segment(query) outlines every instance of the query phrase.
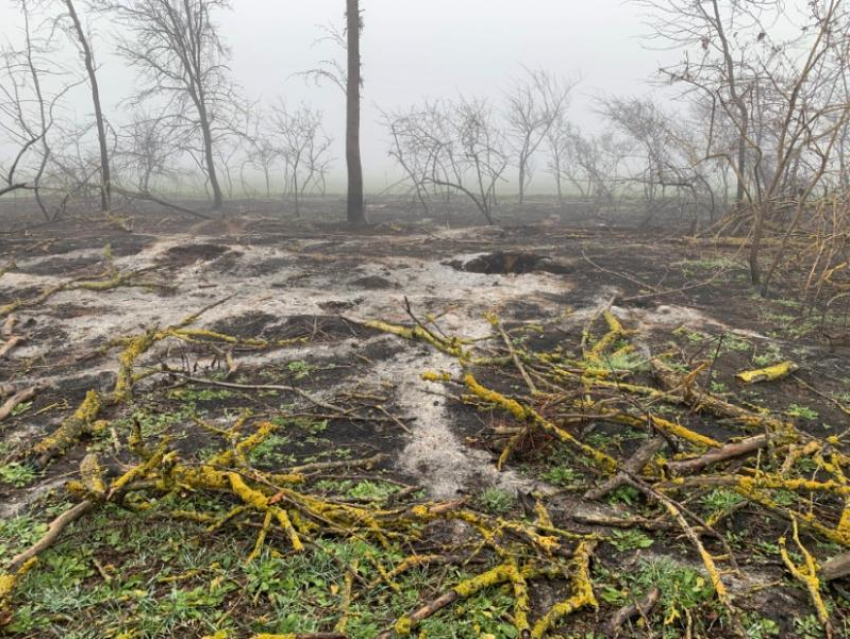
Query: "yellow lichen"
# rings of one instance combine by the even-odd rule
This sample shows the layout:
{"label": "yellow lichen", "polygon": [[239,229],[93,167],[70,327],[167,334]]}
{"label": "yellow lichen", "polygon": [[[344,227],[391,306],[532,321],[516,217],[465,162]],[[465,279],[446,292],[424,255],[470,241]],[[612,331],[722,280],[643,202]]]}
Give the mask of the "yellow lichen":
{"label": "yellow lichen", "polygon": [[447,372],[426,371],[422,373],[421,377],[424,381],[437,382],[441,382],[446,383],[451,381],[451,375]]}
{"label": "yellow lichen", "polygon": [[793,539],[804,560],[804,564],[797,566],[787,552],[785,536],[779,539],[780,552],[784,563],[793,576],[806,586],[820,622],[823,626],[828,628],[830,624],[830,616],[820,592],[821,584],[817,576],[818,568],[817,563],[814,558],[803,545],[799,538],[799,532],[796,518],[792,518]]}
{"label": "yellow lichen", "polygon": [[799,368],[796,364],[790,361],[786,361],[775,365],[761,369],[741,372],[735,376],[738,380],[746,384],[752,384],[762,382],[767,382],[779,380],[797,371]]}
{"label": "yellow lichen", "polygon": [[20,581],[33,567],[37,561],[37,557],[33,557],[28,560],[13,574],[0,574],[0,618],[2,618],[9,607],[13,592],[16,586]]}
{"label": "yellow lichen", "polygon": [[572,583],[573,593],[571,597],[554,605],[534,626],[531,633],[532,639],[542,639],[549,631],[553,627],[568,615],[586,606],[598,607],[590,576],[590,559],[596,542],[581,542],[577,548],[572,562],[573,572]]}

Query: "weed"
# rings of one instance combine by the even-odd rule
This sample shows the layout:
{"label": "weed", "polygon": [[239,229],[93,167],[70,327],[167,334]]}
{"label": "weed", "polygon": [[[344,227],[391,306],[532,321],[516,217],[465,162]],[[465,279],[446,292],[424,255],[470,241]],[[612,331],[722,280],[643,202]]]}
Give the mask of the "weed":
{"label": "weed", "polygon": [[617,530],[613,531],[609,541],[618,551],[623,552],[631,550],[644,549],[651,547],[655,541],[640,531],[633,529],[626,529],[624,530]]}
{"label": "weed", "polygon": [[14,407],[12,411],[11,416],[16,417],[21,415],[27,412],[32,409],[33,405],[33,401],[26,401],[28,402],[23,402]]}
{"label": "weed", "polygon": [[810,408],[795,403],[790,405],[786,412],[787,415],[793,417],[813,421],[819,418],[818,412]]}
{"label": "weed", "polygon": [[736,493],[721,488],[717,488],[706,495],[699,500],[707,509],[710,515],[716,515],[727,511],[744,500]]}
{"label": "weed", "polygon": [[319,367],[311,364],[303,360],[298,360],[287,363],[287,369],[292,376],[294,380],[298,381],[308,377],[315,371],[319,370]]}
{"label": "weed", "polygon": [[641,561],[636,572],[625,575],[626,582],[634,589],[642,594],[656,586],[660,591],[659,611],[665,620],[664,637],[669,639],[681,637],[679,629],[672,626],[675,620],[685,618],[685,612],[706,605],[710,605],[713,600],[713,588],[707,579],[698,571],[689,567],[678,565],[666,557]]}
{"label": "weed", "polygon": [[384,502],[392,495],[398,491],[398,487],[392,484],[381,482],[374,482],[366,480],[358,482],[354,487],[349,490],[347,494],[352,498],[362,501],[373,502]]}
{"label": "weed", "polygon": [[249,456],[249,460],[252,465],[259,467],[268,467],[276,464],[281,465],[292,463],[295,461],[292,455],[282,452],[282,448],[290,442],[290,438],[273,433],[262,442],[251,450]]}
{"label": "weed", "polygon": [[574,469],[570,467],[561,465],[550,469],[542,474],[542,478],[546,481],[554,485],[562,487],[567,487],[575,485],[580,478]]}
{"label": "weed", "polygon": [[775,343],[771,343],[765,348],[764,352],[754,355],[753,360],[754,364],[760,367],[766,367],[784,361],[785,358],[779,346]]}
{"label": "weed", "polygon": [[764,617],[747,616],[744,620],[745,631],[747,639],[767,639],[770,637],[779,635],[781,631],[779,624],[770,618]]}
{"label": "weed", "polygon": [[631,507],[637,504],[640,498],[640,492],[632,486],[622,486],[610,494],[609,498],[609,502],[613,504],[617,504],[621,503]]}
{"label": "weed", "polygon": [[728,351],[739,352],[748,352],[752,347],[750,343],[745,339],[736,335],[728,332],[724,337],[723,344],[723,348]]}
{"label": "weed", "polygon": [[509,512],[513,508],[515,501],[515,496],[506,491],[493,487],[485,489],[478,497],[477,500],[482,509],[496,515],[503,515]]}
{"label": "weed", "polygon": [[794,619],[794,627],[801,639],[818,639],[823,636],[823,628],[820,622],[815,615],[810,615],[803,617],[797,615]]}
{"label": "weed", "polygon": [[728,387],[724,383],[716,381],[711,381],[710,386],[712,392],[716,394],[724,394],[728,392]]}
{"label": "weed", "polygon": [[0,483],[8,484],[18,488],[22,488],[32,483],[37,477],[37,473],[29,466],[16,463],[10,463],[0,467]]}

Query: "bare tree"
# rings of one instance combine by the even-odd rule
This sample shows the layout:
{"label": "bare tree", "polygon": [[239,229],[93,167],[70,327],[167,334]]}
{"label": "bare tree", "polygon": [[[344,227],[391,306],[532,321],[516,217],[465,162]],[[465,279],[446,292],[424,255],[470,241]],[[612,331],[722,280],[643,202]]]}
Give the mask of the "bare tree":
{"label": "bare tree", "polygon": [[243,169],[243,189],[248,190],[248,181],[244,175],[244,167],[248,166],[261,173],[264,179],[265,197],[271,199],[271,176],[280,159],[280,150],[272,138],[273,134],[269,125],[269,115],[258,105],[249,112],[249,121],[247,125],[248,132],[246,136],[248,147]]}
{"label": "bare tree", "polygon": [[[7,45],[0,50],[0,75],[0,131],[5,139],[3,146],[13,150],[12,158],[2,176],[5,185],[0,186],[0,195],[23,189],[31,190],[45,219],[49,221],[55,218],[56,212],[49,209],[42,195],[43,183],[52,154],[51,146],[48,137],[56,122],[55,109],[65,95],[77,83],[66,79],[62,69],[48,62],[55,49],[52,30],[37,35],[34,30],[31,3],[26,0],[19,0],[23,21],[23,47],[17,48]],[[46,78],[53,79],[49,87]]]}
{"label": "bare tree", "polygon": [[[104,8],[113,12],[118,22],[134,35],[133,41],[123,40],[118,50],[132,65],[140,69],[147,84],[138,97],[138,101],[153,98],[168,101],[164,112],[172,114],[166,123],[176,135],[184,135],[186,143],[184,148],[204,171],[212,196],[214,210],[221,210],[224,198],[218,174],[216,145],[221,136],[231,132],[236,100],[226,64],[230,52],[220,38],[213,16],[215,10],[230,9],[230,0],[97,0]],[[201,143],[198,149],[192,140],[199,138]]]}
{"label": "bare tree", "polygon": [[167,131],[163,125],[164,116],[157,116],[138,111],[133,114],[132,120],[121,132],[118,154],[121,174],[133,176],[134,190],[142,195],[150,195],[157,180],[171,176],[177,170],[169,166],[169,159],[174,153],[174,148],[170,142]]}
{"label": "bare tree", "polygon": [[490,104],[483,100],[470,100],[462,98],[458,100],[427,103],[422,107],[383,116],[393,138],[390,154],[400,165],[425,206],[428,190],[434,187],[461,193],[470,199],[489,224],[493,223],[493,209],[495,205],[497,184],[502,180],[508,165],[508,155],[504,133],[497,126]]}
{"label": "bare tree", "polygon": [[568,106],[570,93],[577,81],[565,83],[546,71],[525,69],[526,76],[516,81],[506,97],[507,107],[506,115],[508,136],[511,141],[518,171],[519,202],[523,203],[526,190],[533,177],[534,169],[533,158],[556,124],[565,119],[565,113]]}
{"label": "bare tree", "polygon": [[[772,218],[781,219],[788,207],[782,202],[792,198],[796,212],[786,230],[784,245],[806,210],[806,201],[826,176],[846,122],[848,103],[841,89],[847,70],[847,42],[850,20],[843,0],[809,2],[798,19],[804,23],[799,35],[774,37],[769,31],[782,34],[786,8],[777,0],[674,0],[668,1],[636,0],[650,10],[654,35],[683,50],[683,62],[661,71],[669,81],[686,86],[691,97],[711,106],[705,158],[725,158],[736,173],[736,216],[749,222],[752,239],[749,258],[752,282],[765,292],[777,263],[775,258],[764,283],[759,259],[766,222]],[[735,131],[736,142],[734,151],[722,147],[713,132],[727,122]]]}
{"label": "bare tree", "polygon": [[591,200],[597,208],[604,207],[612,211],[617,205],[618,193],[625,195],[627,190],[628,163],[634,148],[634,142],[616,135],[611,130],[596,136],[585,136],[580,131],[566,123],[556,132],[552,131],[552,139],[558,143],[557,153],[558,161],[550,163],[550,170],[555,172],[556,181],[563,186],[564,181],[583,198]]}
{"label": "bare tree", "polygon": [[348,174],[347,216],[350,224],[362,224],[366,222],[365,209],[363,175],[360,140],[361,116],[361,94],[362,82],[361,49],[360,45],[363,23],[359,0],[347,0],[347,26],[346,30],[347,40],[347,64],[346,87],[347,104],[346,129],[346,159]]}
{"label": "bare tree", "polygon": [[69,31],[72,41],[76,44],[82,58],[90,89],[98,137],[100,160],[100,174],[101,210],[105,212],[111,210],[111,177],[109,143],[107,136],[106,123],[101,102],[99,85],[97,75],[97,68],[91,44],[91,38],[87,35],[73,0],[63,0],[67,10],[70,23]]}
{"label": "bare tree", "polygon": [[300,216],[301,199],[309,189],[320,186],[325,176],[332,140],[322,133],[322,113],[305,106],[290,112],[282,101],[274,110],[272,131],[274,135],[273,146],[285,164],[287,188],[294,198],[296,218]]}

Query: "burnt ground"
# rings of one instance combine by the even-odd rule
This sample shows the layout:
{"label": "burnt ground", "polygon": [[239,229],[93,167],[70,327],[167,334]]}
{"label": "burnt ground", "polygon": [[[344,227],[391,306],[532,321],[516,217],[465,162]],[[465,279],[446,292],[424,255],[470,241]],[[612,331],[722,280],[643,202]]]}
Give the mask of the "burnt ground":
{"label": "burnt ground", "polygon": [[[504,412],[464,400],[459,360],[436,349],[362,325],[369,319],[411,325],[410,310],[448,335],[485,340],[493,331],[485,313],[496,314],[519,345],[537,352],[577,353],[592,320],[608,308],[626,328],[636,352],[627,359],[632,382],[652,383],[646,364],[652,356],[672,355],[684,371],[710,360],[706,389],[723,400],[791,420],[802,432],[844,443],[850,402],[850,334],[844,318],[807,311],[794,299],[795,278],[779,282],[769,300],[754,296],[740,249],[682,240],[682,236],[536,211],[525,222],[486,228],[417,221],[381,208],[376,225],[357,230],[329,221],[280,219],[267,212],[231,213],[224,224],[149,213],[135,215],[131,233],[95,219],[35,227],[19,217],[0,238],[0,306],[26,300],[70,280],[87,281],[137,271],[133,284],[104,290],[65,290],[15,312],[24,342],[0,362],[0,385],[21,389],[39,384],[39,391],[0,425],[0,562],[35,540],[47,521],[72,500],[63,489],[87,453],[96,452],[112,475],[129,467],[128,439],[135,426],[153,441],[169,435],[182,458],[200,460],[222,445],[209,427],[225,428],[250,409],[252,418],[273,420],[279,428],[250,461],[266,471],[384,455],[372,469],[328,473],[320,489],[333,498],[386,502],[400,489],[420,500],[467,500],[474,508],[493,515],[522,517],[527,494],[543,495],[557,527],[603,535],[592,572],[600,609],[580,611],[563,622],[561,637],[600,636],[613,612],[655,585],[662,589],[663,613],[624,627],[622,636],[732,636],[723,608],[712,599],[701,563],[679,530],[618,528],[587,524],[592,515],[659,517],[660,511],[636,492],[622,489],[596,504],[580,497],[601,479],[557,443],[544,437],[524,442],[505,471],[495,470],[501,442],[491,434],[512,422]],[[231,574],[252,537],[250,529],[211,544],[206,532],[110,505],[73,528],[15,594],[16,618],[5,627],[10,636],[138,637],[211,635],[225,620],[241,630],[281,632],[322,630],[322,587],[297,558],[268,557],[270,575]],[[695,493],[686,503],[708,518],[714,509],[734,506],[720,528],[738,557],[738,571],[729,578],[742,625],[750,637],[821,637],[821,628],[805,590],[785,572],[776,541],[790,530],[787,521],[736,501],[734,494],[718,489]],[[91,389],[107,395],[115,386],[119,355],[128,338],[174,326],[203,310],[191,327],[226,335],[232,340],[163,339],[140,357],[132,403],[104,407],[106,425],[42,468],[25,453],[73,412]],[[428,637],[513,636],[509,601],[500,590],[466,605],[474,623],[446,613],[429,622]],[[374,636],[398,615],[414,610],[454,574],[442,572],[436,585],[420,574],[401,601],[391,600],[380,613],[364,612],[350,636]],[[604,451],[626,459],[648,435],[638,429],[606,422],[579,425],[577,435]],[[674,418],[703,435],[723,441],[742,434],[736,425],[686,410]],[[743,387],[735,374],[792,359],[801,370],[782,381]],[[825,591],[838,628],[847,621],[849,583],[837,582]],[[217,574],[253,591],[247,603],[231,589],[214,595],[200,587]],[[523,396],[522,380],[481,370],[479,377],[508,394]],[[840,545],[812,534],[803,540],[821,562],[841,552]],[[558,585],[543,585],[532,594],[536,614],[561,597]],[[193,385],[183,375],[226,382],[234,387]],[[309,605],[270,594],[275,588],[307,597]],[[447,372],[453,383],[422,380],[425,371]],[[323,404],[272,387],[302,389]],[[215,556],[200,559],[201,549],[211,545]],[[327,405],[352,408],[343,415]]]}

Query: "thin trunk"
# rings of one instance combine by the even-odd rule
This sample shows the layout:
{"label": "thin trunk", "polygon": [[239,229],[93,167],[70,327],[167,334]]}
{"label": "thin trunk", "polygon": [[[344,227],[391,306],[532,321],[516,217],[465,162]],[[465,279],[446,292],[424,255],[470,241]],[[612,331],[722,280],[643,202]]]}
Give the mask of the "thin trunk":
{"label": "thin trunk", "polygon": [[521,158],[519,169],[519,203],[521,206],[524,202],[525,189],[526,173],[526,164],[527,160]]}
{"label": "thin trunk", "polygon": [[218,179],[214,156],[214,143],[210,124],[203,96],[198,96],[197,106],[199,114],[199,123],[202,130],[204,149],[205,162],[210,183],[213,193],[213,210],[220,211],[223,205],[223,194]]}
{"label": "thin trunk", "polygon": [[93,54],[84,30],[72,0],[64,0],[71,18],[81,51],[91,90],[97,128],[101,161],[100,171],[101,175],[101,210],[105,212],[111,210],[111,177],[109,153],[105,122],[102,109],[98,82]]}
{"label": "thin trunk", "polygon": [[360,143],[361,109],[361,60],[360,43],[362,27],[359,4],[359,0],[347,0],[347,40],[348,50],[347,83],[346,155],[348,179],[347,220],[353,224],[362,224],[366,222],[365,214],[363,176]]}

